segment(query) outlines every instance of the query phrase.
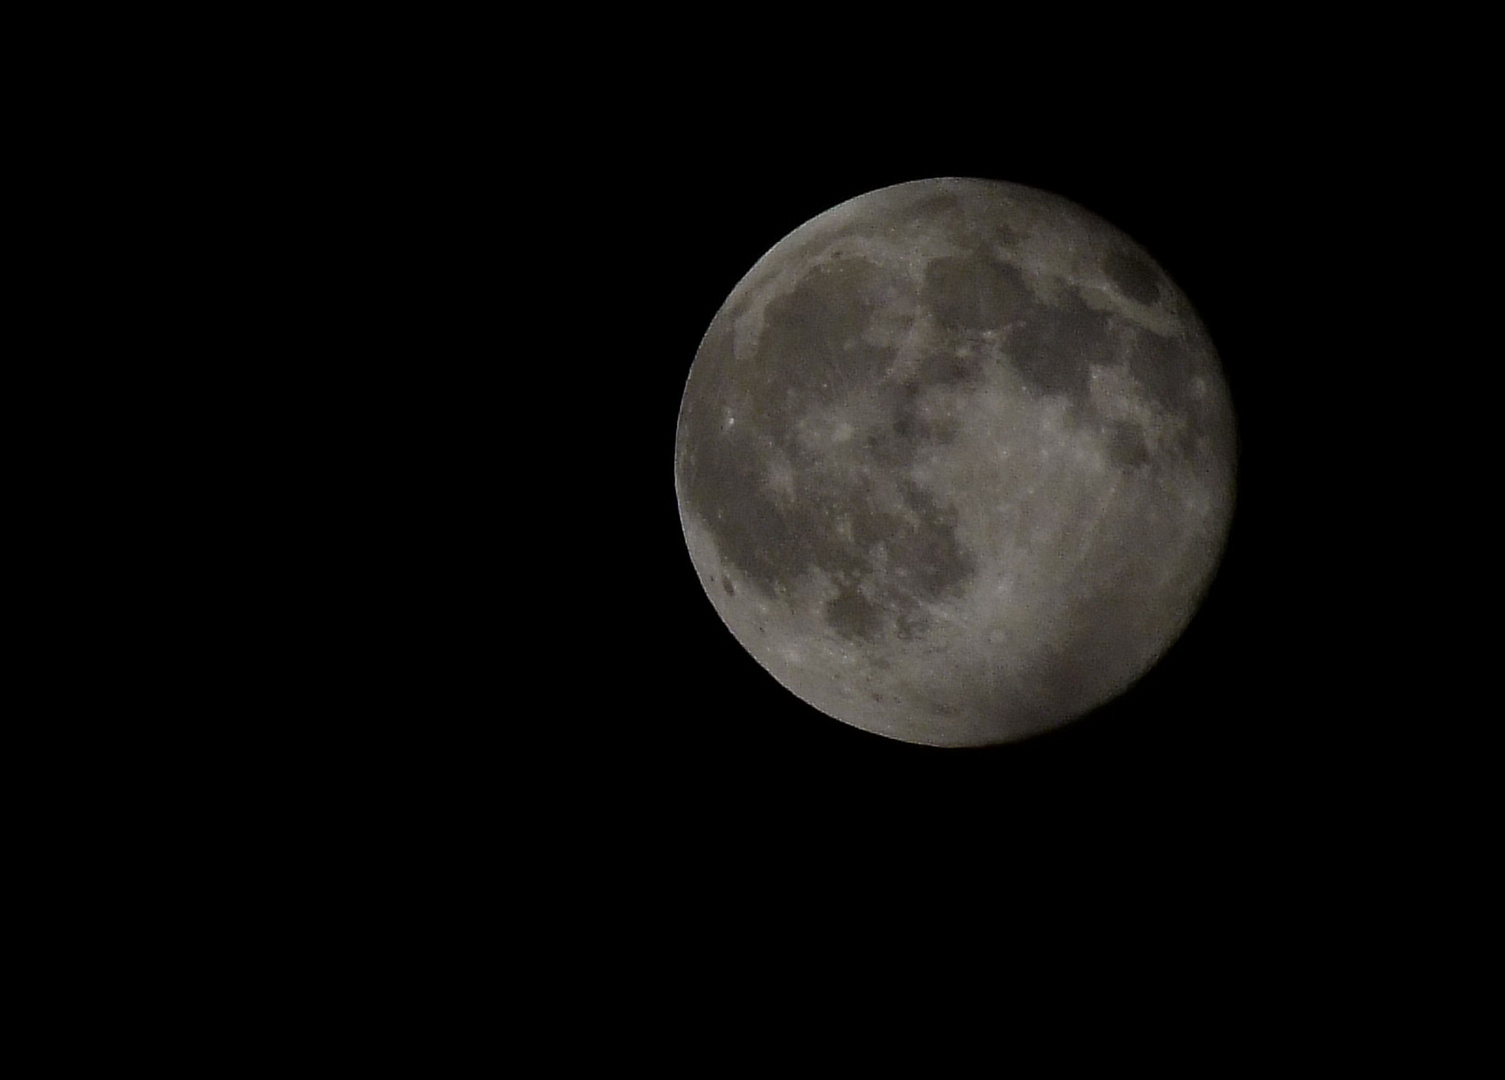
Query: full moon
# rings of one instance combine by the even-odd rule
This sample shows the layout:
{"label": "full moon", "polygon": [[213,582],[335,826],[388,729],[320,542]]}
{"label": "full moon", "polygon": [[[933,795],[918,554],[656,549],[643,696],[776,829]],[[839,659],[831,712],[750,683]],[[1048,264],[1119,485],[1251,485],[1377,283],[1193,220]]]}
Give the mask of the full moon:
{"label": "full moon", "polygon": [[687,551],[713,606],[736,640],[787,690],[836,720],[897,740],[937,746],[980,746],[1018,740],[1067,724],[1121,694],[1155,664],[1189,624],[1218,567],[1233,511],[1236,455],[1234,414],[1218,355],[1188,299],[1142,247],[1104,219],[1057,195],[998,181],[948,178],[903,183],[853,198],[796,228],[751,267],[713,318],[690,368],[675,435],[675,484]]}

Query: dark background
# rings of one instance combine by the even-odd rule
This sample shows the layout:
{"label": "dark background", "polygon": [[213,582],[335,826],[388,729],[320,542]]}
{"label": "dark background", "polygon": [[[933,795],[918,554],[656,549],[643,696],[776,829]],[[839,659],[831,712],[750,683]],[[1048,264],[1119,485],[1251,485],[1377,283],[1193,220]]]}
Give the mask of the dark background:
{"label": "dark background", "polygon": [[[88,530],[83,566],[108,550],[140,594],[104,623],[60,601],[60,616],[151,652],[124,679],[70,654],[58,687],[99,687],[106,704],[56,723],[64,780],[25,802],[44,818],[71,805],[80,760],[99,761],[80,835],[105,839],[119,865],[49,840],[54,858],[100,874],[77,893],[109,935],[156,942],[123,898],[184,934],[198,965],[255,976],[218,949],[234,939],[322,1026],[352,980],[404,1016],[414,994],[490,1025],[500,983],[558,1024],[566,1046],[678,1048],[726,1017],[752,1016],[759,1029],[722,1046],[764,1041],[787,986],[819,985],[821,1020],[837,997],[818,969],[840,936],[878,973],[878,1016],[910,1019],[914,1000],[972,997],[1002,1020],[993,991],[1010,983],[1055,1006],[1117,966],[1164,1019],[1187,1014],[1155,993],[1171,946],[1191,960],[1168,978],[1207,1011],[1254,1019],[1237,1052],[1291,1028],[1290,991],[1308,991],[1307,1024],[1325,1026],[1346,985],[1392,969],[1399,939],[1431,958],[1497,844],[1468,847],[1460,821],[1492,791],[1464,770],[1491,712],[1455,692],[1472,656],[1452,651],[1441,679],[1422,669],[1427,641],[1459,630],[1417,612],[1459,562],[1475,588],[1488,577],[1454,538],[1489,535],[1479,485],[1455,499],[1441,485],[1468,458],[1446,429],[1495,351],[1449,342],[1473,271],[1429,246],[1441,234],[1490,254],[1466,178],[1494,178],[1454,152],[1489,140],[1448,123],[1485,94],[1455,76],[1458,24],[1428,43],[1404,25],[1380,42],[1372,18],[1321,29],[1284,14],[1226,12],[1227,27],[1125,12],[1159,47],[1148,49],[1087,15],[1054,32],[973,24],[955,10],[867,16],[829,43],[767,11],[730,27],[571,11],[568,26],[415,26],[408,14],[338,22],[324,37],[277,24],[238,70],[200,33],[191,73],[161,65],[159,102],[91,87],[82,113],[121,112],[113,143],[60,123],[58,139],[92,147],[75,196],[43,228],[99,205],[125,236],[83,264],[140,285],[145,256],[173,262],[172,283],[122,305],[154,328],[137,334],[81,301],[59,324],[104,324],[103,368],[205,431],[158,430],[165,461],[204,472],[163,495],[183,518],[166,529],[128,483],[124,511]],[[1140,685],[1070,728],[1020,744],[970,752],[913,747],[864,734],[805,707],[765,674],[720,624],[685,552],[673,490],[674,420],[698,341],[728,292],[770,245],[831,205],[887,184],[950,174],[1028,183],[1074,199],[1138,238],[1190,296],[1223,356],[1241,426],[1239,503],[1222,571],[1191,629]],[[897,944],[968,967],[967,979],[895,979]],[[163,605],[154,568],[117,540],[137,530],[194,601]],[[1040,995],[1011,959],[1042,946],[1070,986]],[[182,338],[188,363],[140,386],[161,327]],[[154,421],[121,395],[127,437],[89,453],[108,465]],[[1448,977],[1393,981],[1403,1022]],[[142,633],[147,617],[167,618],[184,649]],[[245,473],[226,468],[214,440],[231,442]],[[164,245],[158,223],[171,218],[186,242]],[[1389,1047],[1371,1022],[1352,1042]],[[216,70],[235,93],[205,93]],[[1245,986],[1251,1008],[1215,991]]]}
{"label": "dark background", "polygon": [[[429,229],[457,254],[433,265],[438,302],[414,351],[448,376],[424,421],[457,466],[413,476],[438,519],[461,511],[455,527],[435,532],[436,594],[458,611],[434,626],[443,658],[416,696],[410,715],[436,717],[439,733],[397,728],[394,758],[413,737],[429,767],[418,788],[516,796],[515,842],[654,888],[734,881],[751,858],[776,860],[781,881],[868,853],[878,864],[986,869],[1028,848],[1105,872],[1153,859],[1192,876],[1214,866],[1227,882],[1251,862],[1304,877],[1391,843],[1435,778],[1436,759],[1410,754],[1423,712],[1405,683],[1405,645],[1421,629],[1397,615],[1397,598],[1420,587],[1395,550],[1428,522],[1426,488],[1409,475],[1409,430],[1395,415],[1396,322],[1416,304],[1414,262],[1395,247],[1426,232],[1439,204],[1411,183],[1429,159],[1401,100],[1321,92],[1254,70],[1208,81],[1206,69],[1167,68],[1164,83],[1089,81],[1058,93],[1027,77],[955,84],[825,80],[810,67],[746,69],[714,60],[692,70],[623,64],[583,94],[518,93],[483,128],[423,129],[435,144],[465,152],[435,167]],[[968,751],[915,747],[870,735],[823,716],[786,692],[733,640],[702,591],[684,545],[673,486],[674,431],[683,387],[701,337],[729,292],[762,254],[809,218],[882,185],[936,176],[988,177],[1043,188],[1078,202],[1138,239],[1188,295],[1220,351],[1240,425],[1238,504],[1221,571],[1195,621],[1157,667],[1121,698],[1065,729],[1020,744]]]}
{"label": "dark background", "polygon": [[[1472,238],[1479,214],[1459,199],[1437,101],[1419,102],[1406,49],[1376,53],[1368,73],[1333,63],[1367,47],[1345,29],[1326,43],[1269,18],[1278,49],[1251,45],[1246,32],[1160,30],[1170,57],[1107,40],[1108,66],[1083,47],[1094,31],[990,33],[939,10],[923,33],[893,26],[882,44],[816,46],[795,26],[758,51],[736,34],[687,36],[624,9],[622,34],[589,12],[558,37],[445,29],[427,54],[401,25],[392,48],[360,49],[341,31],[308,65],[320,89],[287,86],[285,110],[266,115],[259,97],[284,76],[262,62],[241,81],[267,146],[218,114],[228,153],[205,162],[192,132],[170,132],[194,168],[146,175],[167,204],[194,193],[209,205],[186,223],[196,243],[244,267],[244,291],[186,257],[182,274],[233,305],[193,339],[194,372],[221,372],[221,340],[246,353],[219,396],[195,398],[206,429],[249,397],[253,423],[230,434],[252,465],[254,499],[212,469],[203,484],[235,505],[222,529],[246,548],[191,582],[204,607],[251,630],[244,646],[193,620],[181,628],[223,667],[166,652],[191,722],[152,743],[129,713],[157,699],[122,695],[100,717],[153,771],[105,753],[103,766],[161,811],[145,828],[104,806],[130,864],[100,889],[118,895],[150,873],[136,851],[187,829],[193,843],[160,845],[193,908],[210,887],[251,907],[218,928],[275,957],[282,988],[315,957],[392,1000],[461,998],[470,1017],[508,981],[576,1047],[680,1046],[744,1014],[761,1030],[722,1044],[740,1049],[784,1022],[785,989],[812,989],[829,1028],[830,968],[872,974],[880,1018],[910,1019],[914,1000],[979,1001],[996,1031],[1005,984],[1055,1006],[1117,970],[1181,1032],[1187,1013],[1157,983],[1260,1026],[1227,1046],[1265,1045],[1305,989],[1314,1027],[1332,1016],[1334,971],[1367,984],[1405,949],[1431,957],[1488,845],[1453,858],[1462,819],[1494,789],[1464,779],[1482,717],[1421,672],[1422,641],[1449,628],[1414,613],[1442,576],[1413,536],[1453,537],[1482,516],[1445,496],[1420,449],[1445,445],[1418,420],[1475,393],[1473,354],[1447,344],[1462,266],[1426,251],[1439,231]],[[676,414],[700,338],[731,289],[768,248],[818,213],[885,184],[964,175],[1032,185],[1075,200],[1138,239],[1188,295],[1221,352],[1240,425],[1239,501],[1220,575],[1183,639],[1125,695],[1059,732],[1004,747],[948,751],[883,740],[819,714],[782,689],[731,637],[702,590],[684,545],[673,484]],[[1069,986],[1040,994],[1013,958],[1042,951]],[[912,979],[904,971],[904,943],[968,976]],[[167,559],[199,545],[198,491]],[[1398,986],[1408,1016],[1434,979]],[[193,439],[167,443],[173,458],[204,457]],[[329,982],[305,984],[324,1017]],[[184,908],[143,893],[171,921]],[[1229,1005],[1230,982],[1256,999]]]}

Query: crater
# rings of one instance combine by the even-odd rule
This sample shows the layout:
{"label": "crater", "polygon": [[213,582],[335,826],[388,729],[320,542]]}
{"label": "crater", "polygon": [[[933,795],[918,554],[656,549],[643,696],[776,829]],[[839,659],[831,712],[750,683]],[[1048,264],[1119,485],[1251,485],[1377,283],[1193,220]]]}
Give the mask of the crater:
{"label": "crater", "polygon": [[1126,354],[1126,360],[1133,378],[1155,402],[1172,413],[1183,414],[1191,411],[1192,379],[1203,367],[1199,357],[1186,341],[1180,338],[1138,334]]}
{"label": "crater", "polygon": [[913,460],[925,445],[947,445],[954,442],[959,432],[959,423],[955,417],[939,411],[925,401],[917,384],[909,383],[904,386],[892,407],[890,429],[893,439],[905,451],[900,456],[906,463]]}
{"label": "crater", "polygon": [[1144,435],[1136,425],[1126,421],[1116,421],[1108,427],[1106,442],[1106,449],[1109,459],[1117,465],[1130,468],[1145,464],[1149,459],[1149,448]]}
{"label": "crater", "polygon": [[965,216],[959,199],[954,193],[942,191],[915,202],[905,213],[912,227],[941,225],[948,234],[953,235],[960,232],[965,223]]}
{"label": "crater", "polygon": [[934,600],[959,593],[976,571],[975,558],[961,542],[956,532],[958,514],[954,508],[937,502],[928,491],[906,480],[901,486],[904,500],[921,522],[919,529],[907,530],[892,542],[890,561],[906,572],[912,583],[911,588],[922,598]]}
{"label": "crater", "polygon": [[949,256],[933,259],[926,268],[919,301],[933,316],[943,331],[965,334],[999,330],[1022,315],[1034,303],[1028,287],[1016,269],[988,259]]}
{"label": "crater", "polygon": [[946,339],[941,347],[928,350],[918,358],[916,377],[921,383],[928,385],[953,386],[974,382],[982,375],[983,366],[977,351],[963,349],[956,333],[945,334]]}
{"label": "crater", "polygon": [[1117,350],[1110,314],[1089,309],[1077,294],[1067,291],[1055,307],[1040,305],[1032,306],[1022,323],[1013,329],[1005,346],[1015,369],[1027,386],[1042,393],[1065,395],[1078,405],[1085,404],[1090,383],[1090,365],[1110,363]]}
{"label": "crater", "polygon": [[933,619],[921,610],[917,608],[900,612],[896,621],[895,635],[899,640],[908,641],[913,640],[926,632],[933,625]]}
{"label": "crater", "polygon": [[824,614],[828,625],[845,639],[873,640],[880,637],[885,627],[883,609],[853,588],[846,588],[824,605]]}
{"label": "crater", "polygon": [[1120,249],[1113,249],[1103,260],[1103,272],[1124,294],[1140,303],[1148,305],[1157,302],[1160,293],[1159,273],[1151,263],[1137,254]]}
{"label": "crater", "polygon": [[866,259],[851,257],[813,267],[789,293],[771,299],[765,307],[762,332],[745,364],[739,361],[754,407],[776,418],[797,415],[802,405],[837,402],[852,390],[864,386],[889,364],[892,347],[863,338],[880,311],[889,318],[912,307],[912,296],[906,297],[902,283]]}

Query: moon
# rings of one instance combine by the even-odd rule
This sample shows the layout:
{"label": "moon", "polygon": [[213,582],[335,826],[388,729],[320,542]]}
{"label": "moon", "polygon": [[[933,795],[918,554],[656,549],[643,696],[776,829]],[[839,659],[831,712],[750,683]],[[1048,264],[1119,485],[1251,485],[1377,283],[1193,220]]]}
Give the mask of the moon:
{"label": "moon", "polygon": [[737,641],[787,690],[835,720],[906,743],[962,747],[1009,743],[1068,724],[1118,696],[1149,670],[1185,630],[1217,570],[1234,507],[1237,440],[1232,402],[1213,342],[1186,297],[1141,245],[1095,214],[1055,194],[999,181],[945,177],[899,184],[853,198],[796,228],[752,266],[713,318],[690,368],[675,432],[675,486],[688,554],[714,608]]}

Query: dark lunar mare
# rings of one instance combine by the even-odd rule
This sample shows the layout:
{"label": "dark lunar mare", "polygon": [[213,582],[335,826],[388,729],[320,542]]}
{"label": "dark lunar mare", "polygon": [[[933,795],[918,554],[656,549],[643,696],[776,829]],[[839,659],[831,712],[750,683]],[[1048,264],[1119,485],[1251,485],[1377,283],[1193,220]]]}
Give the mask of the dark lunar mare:
{"label": "dark lunar mare", "polygon": [[[1199,424],[1190,425],[1157,458],[1136,424],[1099,414],[1091,395],[1092,367],[1121,368],[1166,414],[1200,419],[1202,407],[1189,394],[1205,342],[1156,333],[1113,312],[1092,308],[1075,289],[1061,289],[1043,304],[1019,269],[995,257],[993,243],[1013,244],[1018,238],[1007,225],[965,226],[956,199],[943,194],[909,210],[901,229],[942,216],[945,236],[959,241],[962,252],[930,259],[919,282],[843,248],[843,238],[878,232],[885,223],[857,221],[824,242],[824,259],[808,261],[821,247],[805,241],[791,261],[808,267],[790,289],[766,302],[760,334],[737,355],[736,325],[758,293],[752,287],[718,312],[695,360],[681,418],[679,477],[682,500],[709,528],[722,559],[766,600],[785,599],[796,584],[819,570],[836,591],[823,610],[827,626],[849,640],[905,639],[926,628],[922,604],[961,595],[977,566],[956,533],[957,513],[914,483],[901,482],[896,493],[837,469],[798,437],[799,419],[861,398],[877,404],[888,423],[865,433],[862,451],[879,475],[902,477],[926,447],[954,441],[956,423],[925,407],[932,390],[965,389],[983,378],[988,363],[1008,363],[1027,392],[1063,399],[1072,420],[1104,435],[1109,461],[1122,468],[1159,467],[1163,459],[1190,457]],[[1102,272],[1128,299],[1152,305],[1173,290],[1157,267],[1130,245],[1115,241],[1101,259]],[[924,314],[932,336],[905,376],[885,379],[897,356],[892,344]],[[790,499],[769,484],[769,463],[778,454],[792,466],[796,491]],[[1080,632],[1095,643],[1111,635],[1100,627]],[[879,544],[887,548],[884,568],[874,562]],[[722,579],[727,596],[735,595],[731,579]]]}
{"label": "dark lunar mare", "polygon": [[[1107,430],[1109,459],[1126,468],[1144,465],[1150,457],[1143,435],[1130,424],[1096,416],[1089,399],[1091,365],[1126,364],[1133,377],[1168,411],[1184,412],[1193,355],[1185,342],[1127,326],[1114,314],[1089,308],[1075,292],[1064,292],[1052,307],[1039,304],[1018,269],[976,252],[931,260],[917,293],[908,279],[861,258],[848,257],[814,265],[788,293],[769,301],[753,355],[739,360],[733,356],[733,323],[741,305],[722,312],[706,335],[691,381],[712,380],[714,389],[692,385],[686,401],[720,403],[740,398],[750,403],[729,427],[713,409],[687,410],[683,446],[698,448],[680,463],[683,497],[709,527],[723,558],[766,598],[777,597],[815,569],[825,572],[839,592],[826,607],[827,622],[845,638],[876,639],[891,630],[910,633],[923,624],[918,605],[958,594],[976,566],[955,533],[955,514],[912,483],[900,486],[903,502],[920,523],[918,527],[877,497],[871,485],[840,480],[797,438],[793,423],[817,406],[838,404],[854,395],[876,392],[889,420],[886,429],[868,435],[864,450],[884,470],[901,474],[927,444],[950,442],[957,432],[945,422],[927,418],[920,404],[927,389],[975,383],[989,353],[987,335],[1003,335],[1003,350],[1023,384],[1033,392],[1064,397],[1076,419]],[[894,359],[894,348],[863,340],[880,311],[930,312],[940,337],[918,359],[918,371],[898,384],[878,381]],[[1115,251],[1108,256],[1113,275],[1138,299],[1159,293],[1158,272],[1143,260]],[[797,477],[798,497],[780,500],[768,486],[767,465],[772,447],[786,455]],[[897,573],[876,575],[872,550],[883,541]],[[851,522],[852,540],[838,536],[834,523],[843,514]]]}
{"label": "dark lunar mare", "polygon": [[[870,482],[853,482],[833,474],[799,439],[794,424],[814,407],[838,405],[853,396],[878,392],[891,423],[869,438],[863,450],[889,471],[903,471],[927,441],[945,441],[955,433],[924,419],[916,403],[924,381],[879,387],[879,377],[894,358],[894,349],[862,340],[880,306],[914,312],[916,299],[910,282],[863,259],[850,258],[814,267],[790,292],[769,302],[754,355],[735,365],[742,379],[733,380],[731,318],[718,317],[698,356],[686,401],[725,402],[740,396],[751,403],[729,427],[713,409],[686,411],[684,446],[697,448],[679,463],[683,497],[712,532],[722,557],[766,598],[778,597],[814,570],[824,571],[838,591],[824,611],[830,628],[850,640],[912,635],[925,625],[920,604],[960,594],[976,565],[956,534],[956,512],[913,483],[899,484],[902,509],[883,499]],[[798,497],[782,500],[768,487],[767,464],[774,447],[790,460],[797,478]],[[884,543],[891,572],[876,574],[874,549]],[[923,371],[920,379],[943,383],[958,377],[958,372]],[[850,524],[851,540],[839,536],[835,521],[844,515]],[[703,377],[717,384],[710,393],[692,384]]]}

